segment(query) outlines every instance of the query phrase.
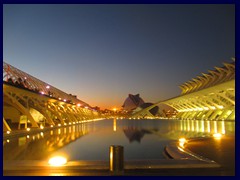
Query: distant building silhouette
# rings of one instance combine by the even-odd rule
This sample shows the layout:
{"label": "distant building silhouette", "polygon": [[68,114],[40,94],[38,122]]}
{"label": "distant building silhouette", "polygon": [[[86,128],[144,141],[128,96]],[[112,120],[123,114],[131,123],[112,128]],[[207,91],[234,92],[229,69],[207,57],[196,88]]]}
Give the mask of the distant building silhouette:
{"label": "distant building silhouette", "polygon": [[130,94],[129,94],[128,98],[125,100],[123,106],[122,106],[124,110],[129,111],[131,111],[135,109],[141,105],[145,103],[144,102],[143,100],[139,95],[139,94],[134,95]]}
{"label": "distant building silhouette", "polygon": [[[148,107],[154,104],[152,103],[145,103],[143,99],[141,98],[139,94],[134,95],[130,94],[129,95],[124,102],[123,107],[122,105],[123,109],[124,110],[130,113],[138,111]],[[155,107],[154,108],[150,110],[150,112],[152,115],[156,115],[158,113],[159,109],[159,107],[157,106]]]}

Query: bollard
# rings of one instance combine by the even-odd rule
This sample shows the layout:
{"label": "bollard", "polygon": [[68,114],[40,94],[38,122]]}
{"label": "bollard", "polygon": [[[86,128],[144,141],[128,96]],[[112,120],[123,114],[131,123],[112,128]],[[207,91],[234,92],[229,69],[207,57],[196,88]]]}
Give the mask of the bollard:
{"label": "bollard", "polygon": [[115,145],[111,145],[109,149],[109,155],[110,161],[109,168],[110,172],[114,175],[122,175],[124,171],[124,148],[123,146]]}

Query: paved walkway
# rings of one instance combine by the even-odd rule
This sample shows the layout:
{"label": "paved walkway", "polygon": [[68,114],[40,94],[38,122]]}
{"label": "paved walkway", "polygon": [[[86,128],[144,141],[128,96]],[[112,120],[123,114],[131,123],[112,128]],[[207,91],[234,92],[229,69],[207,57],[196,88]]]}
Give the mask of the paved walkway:
{"label": "paved walkway", "polygon": [[114,173],[109,171],[109,162],[105,161],[82,161],[70,162],[65,166],[57,167],[53,167],[49,166],[46,162],[36,161],[20,161],[4,162],[4,166],[3,173],[4,176],[177,176],[182,175],[187,176],[198,175],[196,176],[205,175],[221,175],[221,169],[217,166],[208,166],[204,163],[202,163],[197,160],[182,160],[166,159],[167,160],[141,161],[125,161],[125,167],[124,172],[116,172]]}

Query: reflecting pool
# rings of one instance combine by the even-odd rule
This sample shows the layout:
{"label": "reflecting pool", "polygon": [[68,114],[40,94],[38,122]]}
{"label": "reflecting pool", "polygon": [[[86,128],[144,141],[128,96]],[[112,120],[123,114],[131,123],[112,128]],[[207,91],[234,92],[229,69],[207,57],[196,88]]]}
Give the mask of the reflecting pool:
{"label": "reflecting pool", "polygon": [[3,141],[3,160],[45,160],[55,155],[63,155],[69,160],[108,160],[109,156],[109,147],[112,145],[119,145],[124,146],[124,159],[130,160],[147,159],[165,159],[163,152],[164,147],[169,143],[180,138],[207,137],[212,137],[213,135],[218,133],[225,137],[235,136],[235,121],[210,121],[188,120],[151,119],[143,120],[111,119],[104,119],[106,120],[95,121],[56,128],[55,128],[35,134],[31,134],[15,138],[7,139]]}

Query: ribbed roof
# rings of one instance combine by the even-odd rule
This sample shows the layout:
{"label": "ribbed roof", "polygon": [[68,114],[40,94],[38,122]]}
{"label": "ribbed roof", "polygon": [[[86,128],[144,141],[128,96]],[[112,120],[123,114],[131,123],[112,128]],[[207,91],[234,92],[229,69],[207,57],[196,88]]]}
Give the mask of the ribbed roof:
{"label": "ribbed roof", "polygon": [[230,80],[235,79],[235,58],[232,58],[233,62],[229,63],[223,63],[224,66],[220,67],[213,67],[216,69],[212,70],[208,70],[208,73],[202,73],[201,75],[188,81],[179,86],[182,91],[181,95],[182,94],[185,94],[193,92],[219,84]]}

